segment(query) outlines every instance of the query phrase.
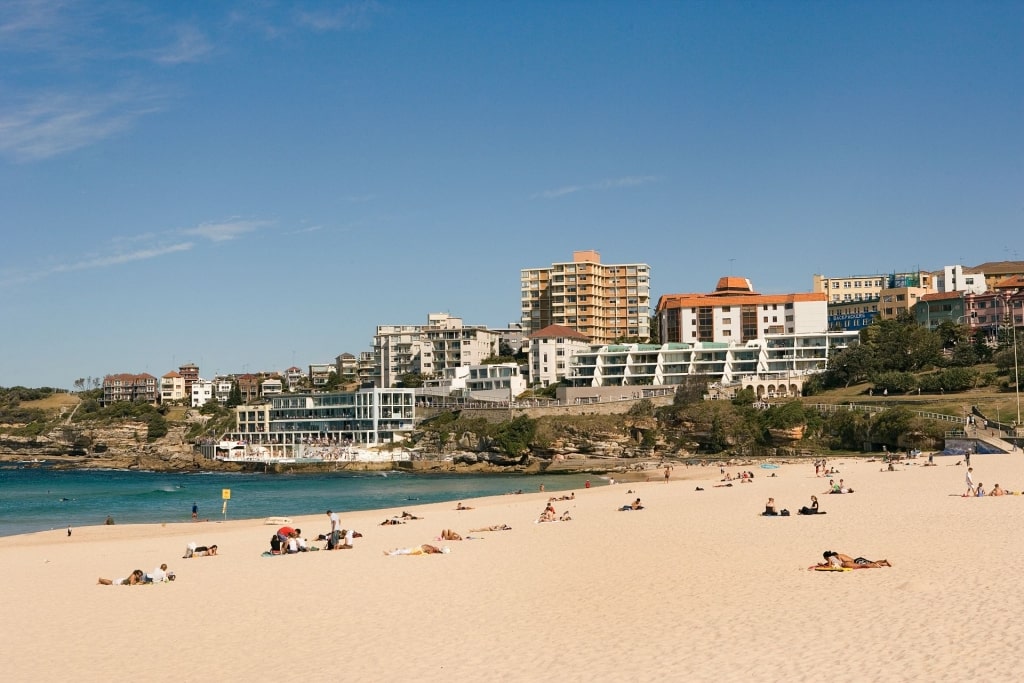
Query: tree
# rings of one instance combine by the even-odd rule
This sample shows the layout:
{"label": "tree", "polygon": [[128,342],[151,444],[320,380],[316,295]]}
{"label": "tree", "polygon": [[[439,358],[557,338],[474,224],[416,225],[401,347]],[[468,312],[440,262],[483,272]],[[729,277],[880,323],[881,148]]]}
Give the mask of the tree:
{"label": "tree", "polygon": [[240,387],[238,381],[233,381],[231,390],[228,398],[226,402],[226,407],[235,407],[243,404]]}
{"label": "tree", "polygon": [[849,386],[866,380],[879,369],[880,364],[873,344],[862,343],[843,350],[836,354],[822,380],[825,387]]}
{"label": "tree", "polygon": [[422,387],[425,379],[424,375],[417,373],[406,373],[401,376],[397,386],[401,388],[417,388]]}

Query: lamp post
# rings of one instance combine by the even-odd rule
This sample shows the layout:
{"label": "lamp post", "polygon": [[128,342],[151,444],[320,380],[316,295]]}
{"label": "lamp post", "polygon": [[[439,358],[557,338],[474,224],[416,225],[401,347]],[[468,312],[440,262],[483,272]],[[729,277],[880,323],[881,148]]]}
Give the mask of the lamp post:
{"label": "lamp post", "polygon": [[1012,340],[1014,355],[1014,384],[1016,400],[1016,408],[1017,418],[1015,424],[1014,434],[1016,437],[1016,429],[1020,427],[1021,422],[1020,403],[1019,375],[1018,354],[1016,332],[1016,321],[1013,312],[1012,299],[1013,293],[1009,293],[1004,300],[1004,304],[1009,310],[1008,316],[1012,331]]}

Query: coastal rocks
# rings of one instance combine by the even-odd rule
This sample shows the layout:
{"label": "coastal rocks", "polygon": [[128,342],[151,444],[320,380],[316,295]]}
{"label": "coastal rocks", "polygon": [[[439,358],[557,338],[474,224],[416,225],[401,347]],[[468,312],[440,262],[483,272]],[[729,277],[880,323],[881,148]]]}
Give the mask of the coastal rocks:
{"label": "coastal rocks", "polygon": [[773,443],[777,445],[791,444],[803,439],[806,426],[800,425],[789,428],[770,428],[768,431]]}

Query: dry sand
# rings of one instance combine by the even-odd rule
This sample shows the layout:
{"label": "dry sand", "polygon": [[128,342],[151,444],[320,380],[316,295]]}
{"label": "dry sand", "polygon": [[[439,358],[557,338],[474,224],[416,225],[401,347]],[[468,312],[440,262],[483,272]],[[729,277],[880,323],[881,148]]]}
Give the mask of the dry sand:
{"label": "dry sand", "polygon": [[[475,509],[457,512],[453,503],[406,508],[425,518],[402,525],[378,526],[393,510],[346,514],[341,521],[363,533],[354,549],[262,558],[274,528],[257,521],[78,528],[69,539],[63,530],[6,538],[0,549],[6,680],[157,681],[327,680],[562,681],[785,681],[1020,680],[1024,673],[1016,645],[1022,634],[1019,563],[1024,496],[962,499],[964,467],[942,456],[934,467],[902,464],[896,472],[880,472],[881,463],[839,459],[832,461],[855,494],[818,496],[826,514],[807,518],[794,513],[827,486],[809,464],[755,471],[754,483],[718,488],[718,468],[676,468],[672,481],[628,482],[576,491],[576,500],[554,504],[574,517],[571,522],[533,523],[550,494],[532,493],[464,501]],[[975,481],[1024,489],[1019,455],[974,457]],[[892,561],[892,568],[834,572],[807,571],[826,549]],[[137,567],[149,571],[164,561],[177,573],[176,582],[138,587],[96,585],[97,577],[121,577]],[[383,550],[426,543],[450,546],[449,555],[384,557]],[[482,540],[434,541],[445,527],[469,536],[469,528],[503,523],[513,530],[474,534]],[[181,560],[188,541],[220,545],[220,556]],[[327,515],[293,519],[309,539],[329,529]],[[768,496],[795,514],[789,517],[759,517]],[[616,510],[639,495],[647,509],[635,513]]]}

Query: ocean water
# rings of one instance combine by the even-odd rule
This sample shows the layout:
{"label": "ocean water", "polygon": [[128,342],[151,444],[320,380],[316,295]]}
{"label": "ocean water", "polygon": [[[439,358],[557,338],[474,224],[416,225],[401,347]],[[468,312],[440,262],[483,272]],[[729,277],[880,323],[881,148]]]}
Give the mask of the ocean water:
{"label": "ocean water", "polygon": [[[234,519],[321,514],[328,508],[339,512],[398,507],[510,493],[517,490],[536,491],[542,483],[547,491],[563,491],[583,488],[589,478],[595,486],[606,482],[593,475],[483,475],[382,473],[267,474],[263,473],[171,473],[107,470],[53,470],[44,465],[36,467],[0,464],[0,536],[79,526],[103,524],[109,515],[118,524],[190,521],[192,505],[197,504],[200,519]],[[222,490],[231,490],[224,517]]]}

